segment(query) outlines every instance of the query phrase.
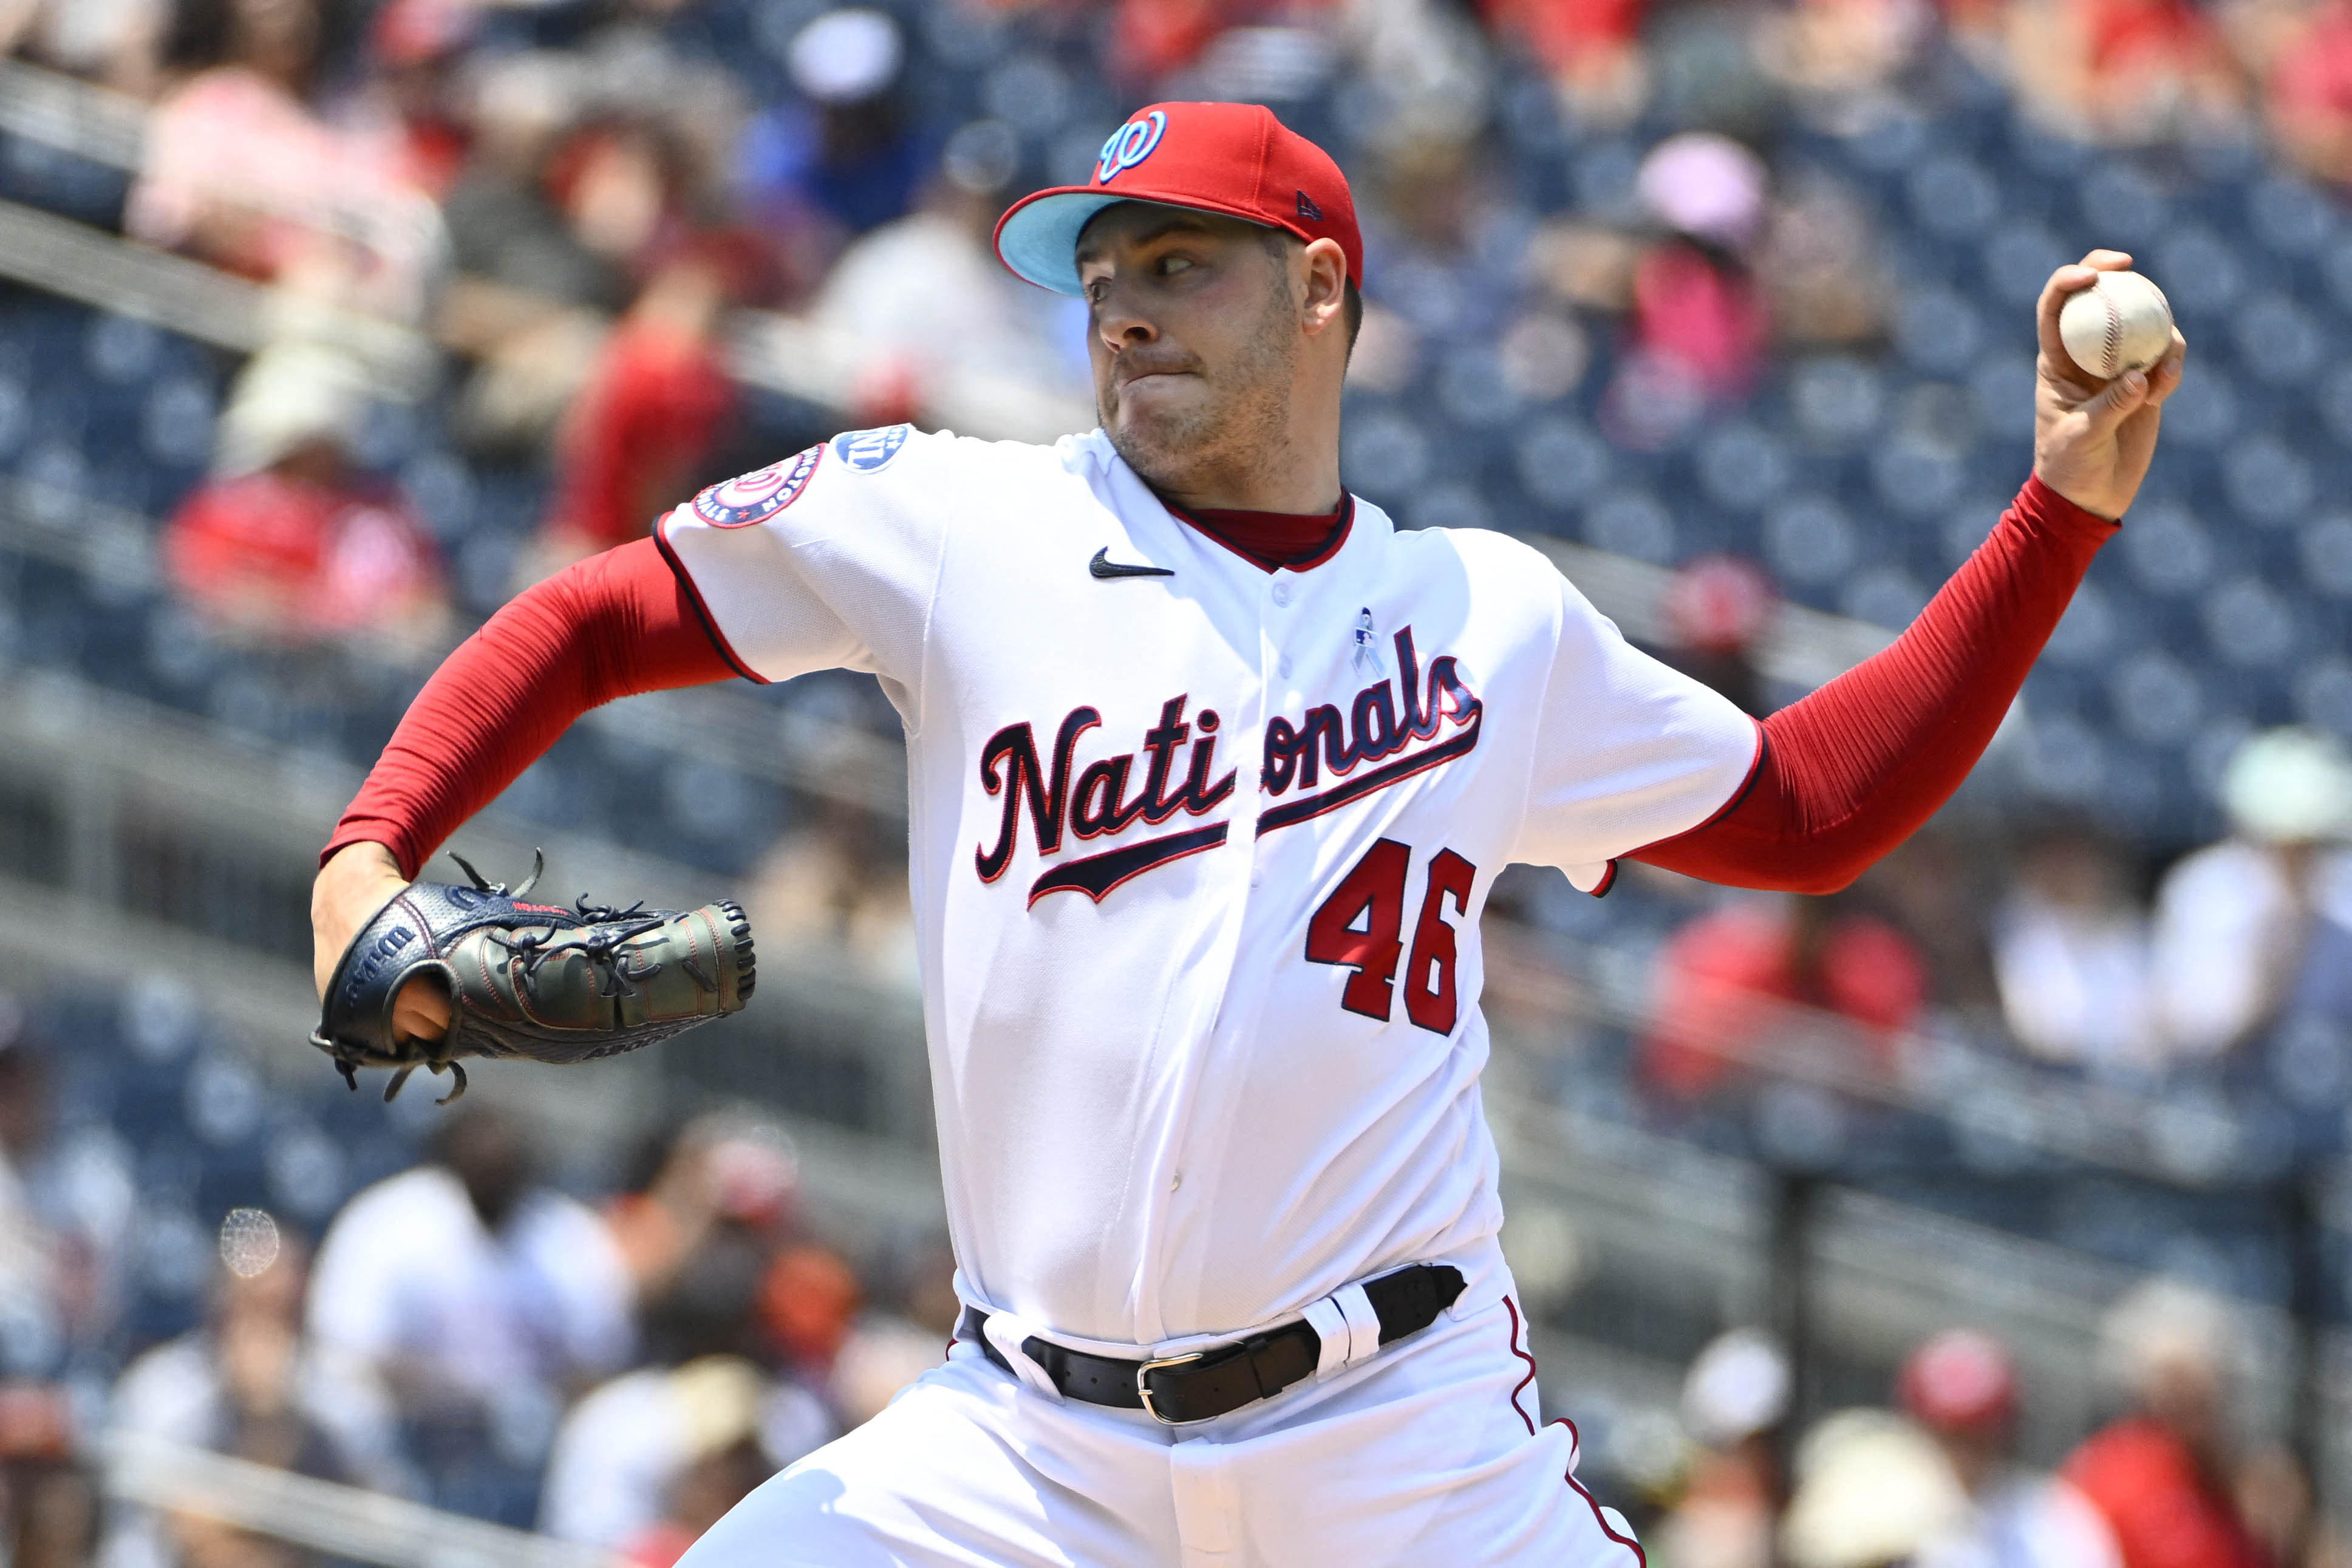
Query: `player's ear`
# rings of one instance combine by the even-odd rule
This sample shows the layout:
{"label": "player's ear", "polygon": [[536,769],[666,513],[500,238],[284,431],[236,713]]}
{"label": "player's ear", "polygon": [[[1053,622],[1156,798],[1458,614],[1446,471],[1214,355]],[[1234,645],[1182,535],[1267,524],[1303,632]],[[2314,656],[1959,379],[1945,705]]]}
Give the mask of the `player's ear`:
{"label": "player's ear", "polygon": [[1302,306],[1304,329],[1312,336],[1336,328],[1344,332],[1347,264],[1344,252],[1337,242],[1327,237],[1307,242],[1299,255],[1305,276]]}

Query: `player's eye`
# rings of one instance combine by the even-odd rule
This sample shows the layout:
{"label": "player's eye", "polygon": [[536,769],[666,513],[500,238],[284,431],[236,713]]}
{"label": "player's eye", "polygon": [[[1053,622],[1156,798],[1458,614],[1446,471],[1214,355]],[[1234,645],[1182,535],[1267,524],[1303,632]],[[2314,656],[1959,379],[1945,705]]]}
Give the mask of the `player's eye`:
{"label": "player's eye", "polygon": [[1191,268],[1194,264],[1191,258],[1179,255],[1168,255],[1160,258],[1158,269],[1163,276],[1175,274]]}

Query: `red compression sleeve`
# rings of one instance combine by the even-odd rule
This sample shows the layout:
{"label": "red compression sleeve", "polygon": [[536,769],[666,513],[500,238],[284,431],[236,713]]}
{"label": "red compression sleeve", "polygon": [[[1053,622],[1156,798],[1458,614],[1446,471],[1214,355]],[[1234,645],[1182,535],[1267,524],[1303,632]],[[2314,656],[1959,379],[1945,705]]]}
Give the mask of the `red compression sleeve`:
{"label": "red compression sleeve", "polygon": [[739,673],[719,650],[685,587],[648,537],[588,558],[520,594],[449,656],[419,692],[322,853],[321,862],[350,843],[371,840],[388,847],[409,879],[456,828],[498,795],[583,713],[621,696],[721,680]]}
{"label": "red compression sleeve", "polygon": [[1634,852],[1631,858],[1721,884],[1812,893],[1837,891],[1922,826],[1958,786],[1990,742],[2100,545],[2117,525],[2084,510],[2032,478],[1990,535],[1894,644],[1762,723],[1763,737],[1755,774],[1731,807],[1709,824]]}

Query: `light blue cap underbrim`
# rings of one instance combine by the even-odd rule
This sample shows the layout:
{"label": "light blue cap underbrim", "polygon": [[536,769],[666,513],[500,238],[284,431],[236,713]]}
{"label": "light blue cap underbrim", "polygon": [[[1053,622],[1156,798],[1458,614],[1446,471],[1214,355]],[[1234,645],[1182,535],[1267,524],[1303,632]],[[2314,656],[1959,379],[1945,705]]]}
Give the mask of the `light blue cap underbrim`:
{"label": "light blue cap underbrim", "polygon": [[998,255],[1015,274],[1031,283],[1075,298],[1082,293],[1075,256],[1076,243],[1087,224],[1105,207],[1130,198],[1107,192],[1083,191],[1041,195],[1007,215],[996,237]]}
{"label": "light blue cap underbrim", "polygon": [[1218,213],[1270,227],[1262,216],[1206,201],[1161,200],[1108,191],[1078,189],[1049,191],[1031,197],[1004,216],[994,237],[998,255],[1013,271],[1029,282],[1074,298],[1083,295],[1076,258],[1076,245],[1087,224],[1107,206],[1129,202],[1184,211]]}

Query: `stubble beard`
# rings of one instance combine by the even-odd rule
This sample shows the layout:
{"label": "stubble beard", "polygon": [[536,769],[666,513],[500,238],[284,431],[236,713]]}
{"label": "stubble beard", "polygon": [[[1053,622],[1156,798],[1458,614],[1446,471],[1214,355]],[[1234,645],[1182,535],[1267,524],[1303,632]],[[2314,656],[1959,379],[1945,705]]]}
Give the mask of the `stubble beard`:
{"label": "stubble beard", "polygon": [[1188,408],[1118,420],[1108,398],[1098,394],[1098,417],[1117,453],[1149,484],[1165,493],[1182,494],[1249,488],[1281,465],[1298,346],[1286,290],[1273,297],[1246,349],[1223,368],[1202,367],[1198,374],[1209,395]]}

